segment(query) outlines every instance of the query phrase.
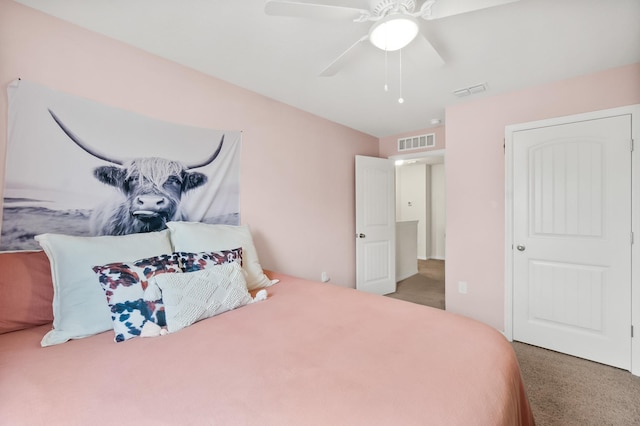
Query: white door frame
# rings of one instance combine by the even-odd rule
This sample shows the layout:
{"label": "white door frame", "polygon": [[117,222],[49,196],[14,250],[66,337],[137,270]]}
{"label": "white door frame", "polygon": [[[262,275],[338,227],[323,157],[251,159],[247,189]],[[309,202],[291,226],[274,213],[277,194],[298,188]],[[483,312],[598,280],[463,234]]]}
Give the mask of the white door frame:
{"label": "white door frame", "polygon": [[[640,142],[640,104],[585,113],[506,126],[505,131],[505,314],[504,318],[505,327],[504,334],[509,341],[513,341],[513,176],[513,132],[543,127],[629,114],[632,114],[632,139]],[[637,246],[640,242],[640,162],[638,158],[640,146],[632,151],[632,231],[635,236],[636,243],[632,248],[632,274],[631,317],[632,325],[639,325],[632,340],[631,349],[631,373],[640,377],[640,272],[640,250]]]}
{"label": "white door frame", "polygon": [[439,149],[435,150],[425,151],[411,153],[407,154],[398,154],[387,157],[392,160],[404,160],[417,159],[427,157],[436,156],[441,157],[445,157],[446,162],[446,154],[445,156],[446,150],[444,149]]}
{"label": "white door frame", "polygon": [[[416,152],[412,153],[404,154],[398,154],[387,157],[391,160],[397,161],[402,160],[412,160],[421,159],[429,157],[441,157],[443,160],[442,164],[444,164],[446,169],[446,149],[432,149],[434,150]],[[446,260],[446,236],[445,234],[444,251],[444,257],[437,259],[442,260]],[[433,239],[433,234],[432,229],[428,229],[428,235]],[[445,222],[446,220],[446,212],[445,214]]]}

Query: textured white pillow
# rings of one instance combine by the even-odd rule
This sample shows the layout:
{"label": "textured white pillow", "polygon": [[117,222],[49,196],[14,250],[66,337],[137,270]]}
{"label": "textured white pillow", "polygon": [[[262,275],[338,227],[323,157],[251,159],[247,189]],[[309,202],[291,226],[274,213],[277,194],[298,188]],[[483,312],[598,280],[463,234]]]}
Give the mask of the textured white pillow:
{"label": "textured white pillow", "polygon": [[63,343],[71,339],[81,338],[113,329],[110,311],[97,276],[92,269],[96,265],[100,265],[130,259],[138,259],[173,252],[168,229],[164,231],[120,236],[81,237],[55,234],[42,234],[35,237],[49,258],[54,288],[53,307],[54,320],[53,329],[44,336],[41,342],[42,347]]}
{"label": "textured white pillow", "polygon": [[166,224],[171,231],[171,239],[176,252],[203,252],[233,249],[242,246],[243,254],[242,268],[246,273],[247,288],[251,290],[268,287],[274,283],[263,273],[248,225],[239,226],[229,225],[207,224],[199,222],[170,222]]}
{"label": "textured white pillow", "polygon": [[251,303],[252,299],[247,290],[244,275],[240,266],[237,262],[233,262],[214,266],[200,271],[178,274],[162,274],[154,277],[156,283],[161,290],[165,309],[167,328],[170,333],[178,331],[196,322]]}

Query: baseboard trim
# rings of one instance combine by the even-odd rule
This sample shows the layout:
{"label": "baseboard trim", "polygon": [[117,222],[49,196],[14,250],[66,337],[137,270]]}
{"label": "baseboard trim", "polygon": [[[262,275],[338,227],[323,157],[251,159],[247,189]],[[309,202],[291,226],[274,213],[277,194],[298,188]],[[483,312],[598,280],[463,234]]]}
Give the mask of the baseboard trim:
{"label": "baseboard trim", "polygon": [[418,270],[416,268],[415,272],[411,273],[406,273],[402,275],[396,277],[396,283],[403,280],[418,274]]}

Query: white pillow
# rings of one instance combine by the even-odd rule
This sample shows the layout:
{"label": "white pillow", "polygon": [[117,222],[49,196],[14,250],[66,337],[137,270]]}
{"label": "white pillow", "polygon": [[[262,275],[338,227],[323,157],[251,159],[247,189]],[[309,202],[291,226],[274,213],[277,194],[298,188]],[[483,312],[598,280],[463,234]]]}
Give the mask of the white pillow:
{"label": "white pillow", "polygon": [[42,347],[63,343],[71,339],[77,339],[113,329],[110,311],[97,276],[92,269],[95,266],[130,259],[138,259],[173,252],[168,230],[158,232],[144,233],[118,236],[81,237],[47,233],[35,237],[49,258],[54,289],[53,306],[53,329],[44,336],[41,342]]}
{"label": "white pillow", "polygon": [[187,222],[177,221],[166,223],[171,232],[171,239],[175,252],[190,252],[194,253],[233,249],[242,246],[242,267],[246,274],[247,288],[251,290],[268,287],[274,283],[263,273],[248,225],[237,226],[231,225],[209,224],[198,222]]}
{"label": "white pillow", "polygon": [[252,299],[246,288],[246,282],[240,265],[236,262],[218,265],[200,271],[178,274],[163,274],[157,275],[153,278],[162,292],[167,328],[170,333],[178,331],[196,322],[251,303]]}

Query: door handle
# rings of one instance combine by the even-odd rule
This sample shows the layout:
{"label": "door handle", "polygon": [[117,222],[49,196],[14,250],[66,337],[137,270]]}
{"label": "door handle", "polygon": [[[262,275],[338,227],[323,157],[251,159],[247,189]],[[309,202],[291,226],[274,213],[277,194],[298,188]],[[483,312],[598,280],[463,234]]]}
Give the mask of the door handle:
{"label": "door handle", "polygon": [[366,236],[365,234],[361,233],[355,235],[357,236],[355,237],[360,238],[365,238]]}
{"label": "door handle", "polygon": [[521,251],[525,251],[526,247],[522,245],[518,245],[516,246],[517,250]]}

